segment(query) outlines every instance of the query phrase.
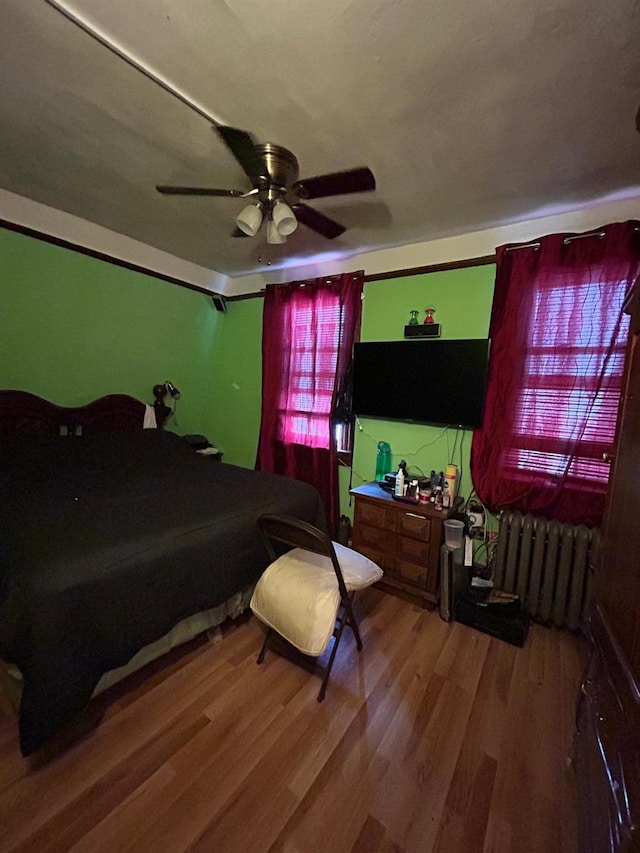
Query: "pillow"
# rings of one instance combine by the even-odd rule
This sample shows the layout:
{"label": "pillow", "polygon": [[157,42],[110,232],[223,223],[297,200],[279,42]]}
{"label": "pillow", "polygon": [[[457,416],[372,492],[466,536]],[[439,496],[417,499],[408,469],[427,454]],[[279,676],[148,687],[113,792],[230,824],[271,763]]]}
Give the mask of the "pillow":
{"label": "pillow", "polygon": [[[317,657],[324,653],[333,634],[340,601],[338,583],[330,558],[301,549],[294,549],[279,558],[268,567],[257,583],[250,604],[252,612],[264,623],[276,631],[304,654]],[[347,589],[352,590],[362,589],[379,580],[383,574],[381,568],[363,555],[337,543],[333,543],[340,564]]]}

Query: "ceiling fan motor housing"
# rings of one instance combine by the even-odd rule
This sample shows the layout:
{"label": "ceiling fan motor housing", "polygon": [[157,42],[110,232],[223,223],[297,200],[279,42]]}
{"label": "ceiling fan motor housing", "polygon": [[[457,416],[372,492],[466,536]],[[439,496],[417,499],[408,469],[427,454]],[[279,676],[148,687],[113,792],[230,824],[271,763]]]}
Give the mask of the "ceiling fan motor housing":
{"label": "ceiling fan motor housing", "polygon": [[255,145],[256,153],[264,165],[265,180],[259,182],[259,191],[258,196],[261,202],[268,204],[280,199],[284,193],[291,190],[292,186],[299,176],[299,165],[296,157],[289,150],[271,143]]}

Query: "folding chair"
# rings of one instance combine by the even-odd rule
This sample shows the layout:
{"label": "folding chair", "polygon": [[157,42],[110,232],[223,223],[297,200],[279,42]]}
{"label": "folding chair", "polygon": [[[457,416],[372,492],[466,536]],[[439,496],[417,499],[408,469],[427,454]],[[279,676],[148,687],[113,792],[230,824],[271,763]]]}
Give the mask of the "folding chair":
{"label": "folding chair", "polygon": [[[265,639],[257,659],[258,665],[263,662],[273,631],[305,655],[316,658],[323,656],[333,636],[334,642],[324,674],[318,697],[319,703],[323,700],[336,653],[344,628],[348,625],[353,632],[358,650],[362,650],[362,642],[352,607],[352,598],[355,590],[365,588],[380,579],[383,574],[381,568],[363,555],[332,541],[328,535],[314,526],[294,518],[270,514],[261,516],[258,523],[271,563],[258,581],[250,603],[251,610],[268,627]],[[275,549],[276,544],[288,546],[294,549],[278,557]]]}

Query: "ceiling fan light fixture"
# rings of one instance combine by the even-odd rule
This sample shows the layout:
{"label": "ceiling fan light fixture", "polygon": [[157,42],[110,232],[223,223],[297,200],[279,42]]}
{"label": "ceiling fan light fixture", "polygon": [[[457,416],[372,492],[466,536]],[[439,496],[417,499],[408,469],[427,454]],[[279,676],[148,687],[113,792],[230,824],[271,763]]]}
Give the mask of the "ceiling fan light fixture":
{"label": "ceiling fan light fixture", "polygon": [[293,233],[300,222],[308,229],[329,240],[339,237],[346,230],[344,226],[306,204],[306,200],[356,193],[371,192],[377,187],[372,170],[365,166],[299,179],[299,166],[296,156],[287,149],[272,143],[258,144],[252,134],[237,128],[214,124],[214,128],[250,181],[252,187],[250,191],[204,187],[157,185],[158,192],[169,195],[253,198],[237,216],[233,237],[256,236],[266,218],[269,244],[286,243],[285,238]]}
{"label": "ceiling fan light fixture", "polygon": [[286,243],[286,236],[280,232],[273,218],[269,218],[267,225],[267,244],[274,245]]}
{"label": "ceiling fan light fixture", "polygon": [[283,200],[278,200],[274,205],[272,212],[272,219],[280,235],[285,237],[290,235],[298,228],[298,222],[292,209]]}
{"label": "ceiling fan light fixture", "polygon": [[237,227],[244,233],[249,236],[255,236],[260,228],[263,218],[263,210],[261,202],[257,202],[246,205],[237,217],[236,222]]}

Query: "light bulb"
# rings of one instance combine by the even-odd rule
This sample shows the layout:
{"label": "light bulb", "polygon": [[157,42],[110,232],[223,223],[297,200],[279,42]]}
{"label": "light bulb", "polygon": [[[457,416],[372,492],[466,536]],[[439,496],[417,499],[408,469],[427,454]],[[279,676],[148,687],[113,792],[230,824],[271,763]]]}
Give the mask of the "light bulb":
{"label": "light bulb", "polygon": [[240,230],[249,236],[255,236],[261,226],[263,217],[262,206],[260,203],[253,203],[245,206],[236,219],[236,224]]}
{"label": "light bulb", "polygon": [[272,212],[272,217],[280,235],[287,236],[293,233],[299,225],[293,211],[284,201],[280,200],[275,203]]}
{"label": "light bulb", "polygon": [[286,238],[278,229],[274,221],[270,218],[267,224],[267,243],[272,245],[286,243]]}

